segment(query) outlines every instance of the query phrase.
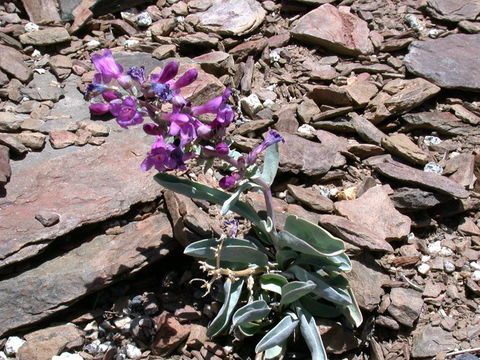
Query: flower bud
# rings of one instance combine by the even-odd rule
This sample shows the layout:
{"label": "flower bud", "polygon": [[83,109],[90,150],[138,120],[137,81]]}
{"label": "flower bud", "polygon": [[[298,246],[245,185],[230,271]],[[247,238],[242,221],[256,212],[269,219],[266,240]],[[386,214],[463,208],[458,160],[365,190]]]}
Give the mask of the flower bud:
{"label": "flower bud", "polygon": [[222,157],[228,155],[229,153],[229,149],[228,145],[224,142],[219,142],[221,143],[216,144],[215,149],[218,155]]}
{"label": "flower bud", "polygon": [[89,107],[90,113],[93,115],[103,115],[109,112],[110,108],[110,106],[109,104],[101,103],[97,103],[95,104],[91,104]]}

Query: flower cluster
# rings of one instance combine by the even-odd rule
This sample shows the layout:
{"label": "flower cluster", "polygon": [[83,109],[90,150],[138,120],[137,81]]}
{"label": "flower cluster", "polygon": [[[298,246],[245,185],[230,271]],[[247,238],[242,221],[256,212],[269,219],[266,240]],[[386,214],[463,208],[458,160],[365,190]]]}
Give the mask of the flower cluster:
{"label": "flower cluster", "polygon": [[[89,110],[94,115],[112,114],[120,126],[126,128],[130,126],[142,124],[145,132],[156,138],[141,167],[144,171],[154,168],[160,171],[179,169],[183,171],[187,160],[200,155],[204,157],[217,157],[226,161],[235,168],[233,173],[221,179],[220,186],[225,189],[230,189],[245,176],[248,167],[254,164],[259,154],[272,144],[283,140],[277,132],[270,132],[265,141],[249,154],[234,158],[230,156],[230,149],[224,139],[227,127],[234,121],[235,114],[228,102],[231,91],[227,88],[222,95],[215,98],[200,106],[194,106],[181,95],[181,89],[193,83],[198,78],[197,70],[193,69],[187,71],[175,80],[179,70],[179,63],[169,62],[160,73],[147,75],[143,67],[131,67],[125,72],[122,66],[115,61],[110,50],[104,50],[103,53],[97,53],[92,56],[92,61],[97,71],[91,84],[87,86],[85,97],[88,100],[101,97],[102,101],[91,104]],[[213,114],[212,121],[200,121],[200,115]],[[147,116],[152,122],[144,122]]]}

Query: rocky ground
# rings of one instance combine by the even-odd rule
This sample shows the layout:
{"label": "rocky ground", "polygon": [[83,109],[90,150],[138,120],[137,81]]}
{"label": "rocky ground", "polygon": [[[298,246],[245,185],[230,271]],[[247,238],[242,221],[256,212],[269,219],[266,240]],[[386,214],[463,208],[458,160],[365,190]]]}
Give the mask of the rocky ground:
{"label": "rocky ground", "polygon": [[[220,305],[217,290],[205,297],[196,278],[203,277],[194,262],[181,254],[181,248],[191,240],[222,232],[217,207],[163,191],[139,166],[151,141],[139,129],[125,131],[109,118],[91,119],[82,92],[94,73],[89,60],[92,53],[109,47],[123,67],[143,65],[150,71],[174,57],[184,68],[195,67],[200,71],[199,81],[186,90],[192,103],[199,103],[220,94],[226,86],[232,87],[239,120],[230,128],[236,147],[244,152],[254,147],[268,127],[280,131],[287,141],[281,149],[281,173],[275,184],[275,210],[280,218],[293,213],[318,223],[345,241],[355,269],[349,277],[366,320],[360,329],[348,329],[333,321],[319,323],[331,359],[389,359],[434,358],[477,359],[480,345],[480,212],[480,126],[480,2],[469,0],[343,0],[258,1],[254,0],[109,0],[25,0],[0,4],[0,359],[13,358],[47,360],[61,353],[61,359],[164,359],[253,359],[250,343],[206,338],[205,327]],[[216,187],[219,173],[191,173],[185,175]],[[294,344],[288,359],[305,359],[301,344]],[[260,208],[261,198],[253,194],[247,200]]]}

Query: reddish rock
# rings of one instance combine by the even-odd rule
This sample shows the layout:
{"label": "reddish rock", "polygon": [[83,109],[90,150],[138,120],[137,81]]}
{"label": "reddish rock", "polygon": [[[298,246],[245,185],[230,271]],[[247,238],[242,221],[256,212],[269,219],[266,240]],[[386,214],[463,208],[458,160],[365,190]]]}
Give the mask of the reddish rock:
{"label": "reddish rock", "polygon": [[187,339],[190,333],[190,327],[186,325],[182,325],[173,315],[165,311],[161,314],[160,314],[156,320],[157,333],[151,347],[154,354],[162,356],[167,356],[173,352],[177,347]]}
{"label": "reddish rock", "polygon": [[57,0],[22,0],[22,3],[29,17],[30,21],[37,24],[41,24],[60,23],[61,20],[57,10]]}
{"label": "reddish rock", "polygon": [[77,139],[77,136],[73,133],[69,131],[65,130],[59,130],[57,131],[51,131],[49,134],[49,139],[50,143],[54,149],[59,149],[74,145]]}
{"label": "reddish rock", "polygon": [[30,79],[32,75],[32,70],[25,64],[23,56],[21,53],[13,48],[4,45],[0,45],[0,53],[2,54],[0,57],[0,69],[11,75],[21,81],[24,82]]}
{"label": "reddish rock", "polygon": [[413,327],[413,324],[419,316],[423,306],[422,293],[412,289],[402,288],[393,288],[390,293],[391,304],[388,308],[388,312],[395,318],[395,320],[404,325],[409,327]]}
{"label": "reddish rock", "polygon": [[425,165],[430,159],[429,154],[424,151],[417,145],[406,135],[402,133],[398,133],[388,136],[384,137],[382,140],[382,146],[388,151],[392,154],[418,165]]}
{"label": "reddish rock", "polygon": [[261,52],[266,47],[268,43],[266,39],[262,38],[261,39],[248,41],[241,43],[230,50],[229,53],[238,61],[244,60],[248,55],[254,55]]}
{"label": "reddish rock", "polygon": [[205,326],[197,324],[191,324],[190,327],[190,333],[186,343],[187,346],[192,349],[199,350],[203,347],[204,343],[208,340],[207,333],[207,329]]}
{"label": "reddish rock", "polygon": [[41,30],[30,32],[20,35],[19,39],[23,45],[29,45],[46,46],[66,42],[72,40],[68,32],[65,28],[61,27],[54,27]]}
{"label": "reddish rock", "polygon": [[334,6],[329,4],[324,4],[308,13],[299,19],[298,23],[291,33],[294,38],[310,43],[322,46],[326,48],[341,54],[350,55],[369,54],[373,52],[373,46],[369,38],[369,30],[366,22],[356,16]]}
{"label": "reddish rock", "polygon": [[446,162],[443,174],[448,175],[450,179],[456,182],[462,186],[471,189],[474,185],[477,179],[474,174],[475,156],[471,153],[466,153],[464,154],[460,154],[451,158]]}
{"label": "reddish rock", "polygon": [[74,348],[78,348],[82,346],[84,341],[84,335],[83,331],[77,328],[74,324],[69,323],[67,324],[50,327],[30,333],[24,336],[26,342],[19,350],[17,354],[17,360],[50,360],[54,356]]}
{"label": "reddish rock", "polygon": [[332,212],[334,208],[333,203],[330,199],[322,195],[317,191],[316,191],[311,188],[306,188],[299,186],[288,184],[287,187],[290,194],[298,201],[311,209],[316,210],[322,212]]}
{"label": "reddish rock", "polygon": [[389,193],[384,186],[376,186],[366,191],[362,196],[357,199],[340,201],[335,203],[335,208],[339,213],[355,223],[366,227],[383,239],[388,241],[399,240],[407,236],[410,232],[411,222],[410,218],[398,212],[393,205],[389,197]]}
{"label": "reddish rock", "polygon": [[[111,217],[118,216],[127,212],[133,204],[152,200],[159,196],[160,186],[153,180],[151,172],[142,172],[139,167],[144,155],[148,149],[147,140],[140,129],[133,129],[126,133],[110,135],[111,141],[100,148],[77,148],[73,150],[43,150],[35,160],[24,159],[18,170],[13,169],[15,174],[14,180],[6,186],[7,196],[0,199],[0,216],[2,223],[0,230],[0,267],[13,262],[35,255],[57,237],[65,234],[82,225],[99,222]],[[62,218],[57,225],[46,228],[35,219],[35,215],[42,210],[50,210],[59,213]]]}
{"label": "reddish rock", "polygon": [[9,151],[8,147],[1,145],[0,146],[0,185],[4,185],[5,184],[9,181],[11,174],[11,170],[9,161]]}

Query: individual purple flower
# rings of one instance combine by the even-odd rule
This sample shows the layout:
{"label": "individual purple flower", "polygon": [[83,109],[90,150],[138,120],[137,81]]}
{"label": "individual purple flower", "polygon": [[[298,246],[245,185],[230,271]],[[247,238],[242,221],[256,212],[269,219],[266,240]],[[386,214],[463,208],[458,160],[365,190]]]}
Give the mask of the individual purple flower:
{"label": "individual purple flower", "polygon": [[96,53],[92,55],[91,59],[95,67],[101,76],[103,83],[109,83],[113,79],[118,79],[123,76],[123,68],[120,64],[116,63],[110,50],[106,48],[103,53]]}
{"label": "individual purple flower", "polygon": [[219,182],[220,187],[225,190],[228,190],[234,187],[236,183],[241,177],[242,176],[238,173],[232,173],[231,175],[223,177]]}
{"label": "individual purple flower", "polygon": [[209,124],[211,131],[207,133],[210,138],[215,135],[220,138],[224,135],[225,131],[224,129],[233,121],[235,114],[231,106],[227,104],[228,99],[230,95],[230,89],[227,88],[222,95],[215,98],[203,105],[197,106],[192,107],[192,112],[193,116],[198,116],[207,113],[212,113],[217,115],[215,119]]}
{"label": "individual purple flower", "polygon": [[114,100],[116,100],[120,98],[120,96],[117,92],[110,90],[108,90],[102,93],[102,95],[103,99],[108,102],[110,102]]}
{"label": "individual purple flower", "polygon": [[281,142],[285,142],[284,138],[277,132],[272,130],[270,130],[265,139],[263,142],[249,153],[246,160],[247,165],[252,165],[256,160],[259,154],[264,151],[270,146],[276,143]]}
{"label": "individual purple flower", "polygon": [[176,62],[169,62],[165,67],[159,74],[151,74],[150,77],[151,81],[155,83],[159,83],[163,84],[171,80],[177,75],[179,67],[179,64]]}
{"label": "individual purple flower", "polygon": [[191,154],[187,154],[173,144],[166,144],[162,136],[158,136],[146,158],[141,165],[142,170],[146,171],[154,167],[157,171],[162,171],[178,169],[185,170],[185,161],[191,157]]}
{"label": "individual purple flower", "polygon": [[147,123],[143,125],[143,131],[149,135],[153,135],[156,136],[165,135],[165,129],[156,124],[152,123]]}
{"label": "individual purple flower", "polygon": [[89,100],[105,92],[110,90],[110,88],[106,85],[102,83],[101,75],[97,73],[94,76],[93,82],[87,85],[86,90],[84,96],[85,100]]}
{"label": "individual purple flower", "polygon": [[185,145],[192,142],[197,138],[197,134],[196,130],[201,124],[201,122],[189,115],[181,113],[172,113],[170,114],[164,114],[163,119],[170,122],[169,134],[172,136],[179,136],[180,140],[180,147],[184,147]]}
{"label": "individual purple flower", "polygon": [[145,69],[143,66],[139,67],[133,66],[132,68],[131,66],[127,72],[127,76],[128,75],[135,81],[140,84],[142,84],[145,82],[146,78],[145,73]]}
{"label": "individual purple flower", "polygon": [[187,71],[180,77],[180,78],[171,85],[171,89],[173,90],[177,90],[183,87],[185,87],[189,85],[195,81],[197,79],[198,75],[198,71],[195,69],[191,69]]}
{"label": "individual purple flower", "polygon": [[197,106],[192,107],[192,115],[197,116],[208,113],[217,114],[219,110],[225,106],[231,92],[227,87],[222,95],[210,100],[205,104]]}
{"label": "individual purple flower", "polygon": [[102,103],[97,103],[89,105],[89,110],[92,115],[103,115],[109,112],[110,110],[110,104]]}
{"label": "individual purple flower", "polygon": [[221,157],[225,156],[229,154],[229,149],[228,145],[224,142],[219,142],[221,143],[216,144],[215,149],[216,153]]}
{"label": "individual purple flower", "polygon": [[154,95],[163,103],[169,102],[174,96],[174,91],[169,88],[171,87],[167,84],[155,83],[151,83],[150,85],[150,89],[149,93],[151,97],[152,96]]}
{"label": "individual purple flower", "polygon": [[122,100],[115,100],[110,103],[110,112],[115,116],[118,123],[121,127],[126,128],[130,126],[139,124],[143,122],[143,116],[141,112],[137,110],[137,102],[135,97],[129,96]]}

